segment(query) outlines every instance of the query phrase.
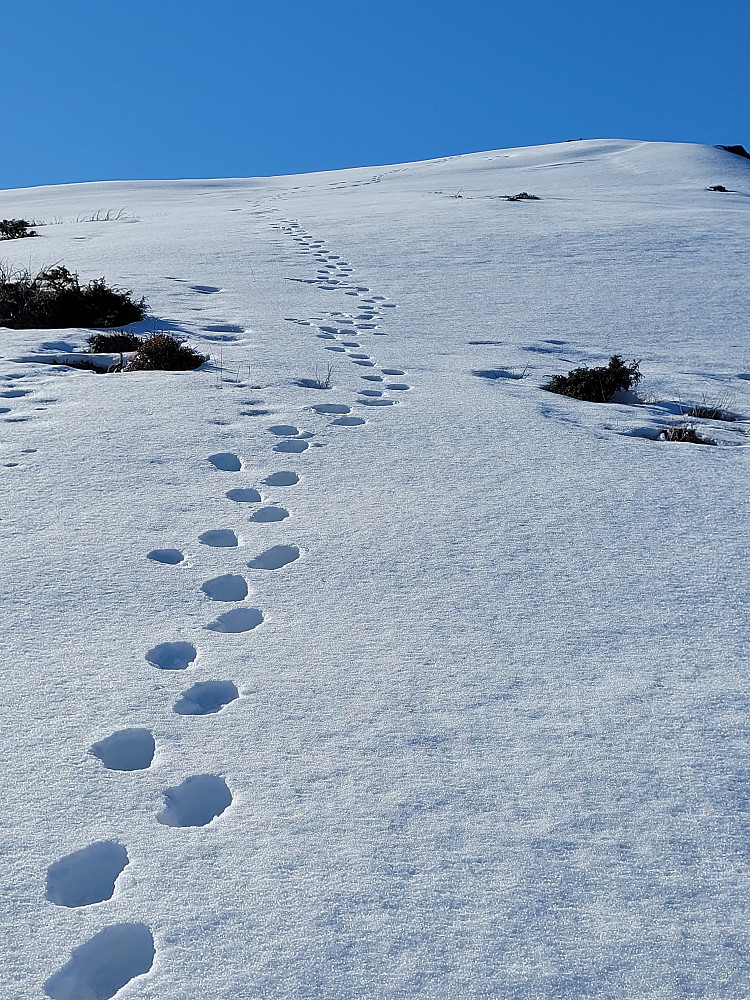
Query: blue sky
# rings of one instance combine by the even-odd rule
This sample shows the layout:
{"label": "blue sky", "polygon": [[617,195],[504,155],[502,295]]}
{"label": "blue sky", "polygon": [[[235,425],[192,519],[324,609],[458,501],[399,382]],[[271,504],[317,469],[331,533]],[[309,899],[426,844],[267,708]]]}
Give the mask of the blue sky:
{"label": "blue sky", "polygon": [[133,0],[129,3],[45,0],[5,5],[1,26],[0,188],[103,179],[252,176],[400,162],[458,153],[579,138],[617,137],[750,145],[750,107],[746,77],[750,6],[745,0],[729,0],[717,5],[694,2],[515,2],[416,3],[411,0],[306,0],[212,0]]}

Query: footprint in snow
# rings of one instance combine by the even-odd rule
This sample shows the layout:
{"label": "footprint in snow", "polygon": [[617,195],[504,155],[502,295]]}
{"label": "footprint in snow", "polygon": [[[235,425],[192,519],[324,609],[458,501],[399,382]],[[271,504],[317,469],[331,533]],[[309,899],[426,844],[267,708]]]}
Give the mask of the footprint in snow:
{"label": "footprint in snow", "polygon": [[218,453],[208,457],[208,459],[218,470],[230,472],[236,472],[241,470],[241,460],[234,453]]}
{"label": "footprint in snow", "polygon": [[279,471],[268,476],[263,482],[266,485],[274,487],[287,487],[295,485],[300,481],[297,473],[290,471]]}
{"label": "footprint in snow", "polygon": [[370,367],[374,367],[375,362],[368,360],[361,360],[355,359],[352,363],[361,366]]}
{"label": "footprint in snow", "polygon": [[394,391],[405,391],[410,389],[412,387],[410,385],[403,383],[386,383],[386,389]]}
{"label": "footprint in snow", "polygon": [[239,691],[232,681],[207,681],[197,683],[187,690],[173,706],[173,710],[176,714],[196,716],[201,715],[216,714],[233,701],[239,699]]}
{"label": "footprint in snow", "polygon": [[365,398],[361,400],[362,405],[377,406],[388,406],[395,405],[395,400],[379,397],[377,398]]}
{"label": "footprint in snow", "polygon": [[133,728],[118,731],[106,738],[93,744],[89,752],[100,761],[107,769],[122,771],[144,770],[151,766],[155,751],[155,740],[149,729]]}
{"label": "footprint in snow", "polygon": [[197,653],[195,646],[188,642],[178,641],[162,643],[154,647],[145,654],[146,660],[154,666],[164,670],[184,670],[196,659]]}
{"label": "footprint in snow", "polygon": [[151,551],[147,554],[147,558],[156,562],[171,565],[176,565],[184,561],[184,555],[180,550],[168,548],[166,549],[156,549]]}
{"label": "footprint in snow", "polygon": [[250,608],[239,608],[228,611],[221,615],[213,622],[205,626],[206,629],[214,632],[235,634],[250,631],[259,626],[264,620],[262,613],[258,609]]}
{"label": "footprint in snow", "polygon": [[289,511],[282,507],[278,506],[266,506],[254,511],[249,520],[255,523],[272,523],[281,521],[289,517]]}
{"label": "footprint in snow", "polygon": [[381,370],[384,375],[391,376],[402,376],[406,373],[404,371],[396,368],[382,368]]}
{"label": "footprint in snow", "polygon": [[361,395],[367,397],[379,397],[383,395],[383,391],[378,389],[364,389],[359,391]]}
{"label": "footprint in snow", "polygon": [[156,818],[160,824],[176,827],[191,827],[204,826],[223,813],[232,802],[232,795],[224,780],[216,775],[205,774],[189,777],[178,786],[164,790],[165,808]]}
{"label": "footprint in snow", "polygon": [[199,541],[203,544],[212,547],[237,547],[239,543],[236,534],[231,529],[213,529],[205,532],[199,536]]}
{"label": "footprint in snow", "polygon": [[70,961],[44,983],[45,994],[52,1000],[109,1000],[123,987],[137,977],[150,971],[155,957],[155,948],[152,934],[148,926],[142,923],[121,923],[106,927],[81,946],[73,950]]}
{"label": "footprint in snow", "polygon": [[66,856],[51,864],[47,872],[45,898],[54,904],[69,907],[81,907],[110,899],[114,892],[116,880],[129,862],[127,851],[121,844],[110,841],[92,843],[87,847]]}
{"label": "footprint in snow", "polygon": [[294,438],[290,438],[282,441],[275,445],[273,450],[280,453],[286,453],[290,454],[301,453],[307,450],[309,446],[307,441]]}
{"label": "footprint in snow", "polygon": [[360,377],[369,382],[383,382],[383,377],[379,375],[375,375],[371,374],[372,375],[364,375]]}
{"label": "footprint in snow", "polygon": [[189,285],[190,289],[201,294],[211,294],[219,292],[223,289],[219,287],[207,285]]}
{"label": "footprint in snow", "polygon": [[200,588],[211,600],[221,602],[239,602],[245,600],[248,594],[248,587],[247,582],[241,575],[226,574],[204,582]]}
{"label": "footprint in snow", "polygon": [[325,404],[317,404],[311,408],[318,414],[345,414],[349,413],[351,408],[347,405],[343,404],[323,403]]}
{"label": "footprint in snow", "polygon": [[277,436],[292,437],[299,435],[301,431],[295,425],[280,424],[278,425],[274,425],[268,428],[269,432]]}
{"label": "footprint in snow", "polygon": [[251,488],[238,488],[230,490],[226,493],[227,498],[238,503],[257,503],[261,502],[261,496],[258,490]]}
{"label": "footprint in snow", "polygon": [[359,426],[367,422],[364,418],[356,416],[344,416],[332,421],[332,425],[349,427],[354,426]]}
{"label": "footprint in snow", "polygon": [[276,545],[265,551],[250,561],[248,565],[251,569],[260,570],[277,570],[298,559],[300,555],[300,551],[298,547],[293,545]]}

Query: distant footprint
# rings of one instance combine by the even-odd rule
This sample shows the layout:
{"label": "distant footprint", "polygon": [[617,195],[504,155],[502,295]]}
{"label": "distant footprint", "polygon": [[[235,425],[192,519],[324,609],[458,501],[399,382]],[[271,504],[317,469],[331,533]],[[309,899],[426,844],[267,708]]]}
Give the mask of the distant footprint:
{"label": "distant footprint", "polygon": [[117,731],[110,736],[92,745],[90,751],[108,770],[131,771],[147,769],[152,763],[155,751],[155,742],[152,733],[147,729],[134,728]]}
{"label": "distant footprint", "polygon": [[233,472],[241,471],[241,461],[234,453],[218,453],[213,455],[209,456],[208,460],[218,469],[222,471]]}
{"label": "distant footprint", "polygon": [[294,437],[300,434],[300,430],[296,426],[287,424],[280,424],[278,425],[274,425],[268,428],[269,432],[277,436],[288,437]]}
{"label": "distant footprint", "polygon": [[374,382],[382,382],[384,378],[380,375],[376,375],[373,374],[369,375],[365,375],[361,376],[362,379],[367,381]]}
{"label": "distant footprint", "polygon": [[375,363],[370,360],[354,360],[353,363],[357,365],[368,367],[373,367]]}
{"label": "distant footprint", "polygon": [[190,643],[182,641],[161,643],[148,651],[145,655],[146,660],[154,666],[164,670],[184,670],[196,659],[197,649]]}
{"label": "distant footprint", "polygon": [[294,454],[298,454],[307,450],[309,446],[307,441],[294,438],[290,438],[282,441],[275,445],[273,450],[280,453]]}
{"label": "distant footprint", "polygon": [[248,594],[248,588],[247,581],[240,575],[227,574],[214,578],[203,583],[201,589],[211,600],[221,602],[237,602],[245,600]]}
{"label": "distant footprint", "polygon": [[412,387],[407,384],[403,383],[386,383],[386,389],[396,391],[403,391],[408,390]]}
{"label": "distant footprint", "polygon": [[238,503],[257,503],[261,502],[261,495],[258,490],[251,488],[238,488],[227,491],[226,496],[231,500]]}
{"label": "distant footprint", "polygon": [[342,404],[325,403],[323,404],[317,404],[311,408],[318,414],[345,414],[349,413],[351,409],[348,405]]}
{"label": "distant footprint", "polygon": [[176,827],[203,827],[224,812],[232,802],[232,795],[224,780],[217,775],[203,774],[187,778],[179,786],[168,788],[164,791],[165,809],[156,817],[160,824]]}
{"label": "distant footprint", "polygon": [[152,934],[148,926],[142,923],[121,923],[106,927],[87,942],[75,949],[66,965],[46,981],[44,988],[46,995],[53,1000],[109,1000],[124,986],[135,978],[148,972],[152,967],[155,955],[155,948]]}
{"label": "distant footprint", "polygon": [[213,622],[205,626],[206,629],[214,632],[235,634],[250,631],[258,627],[264,620],[262,613],[258,609],[250,608],[238,608],[227,612],[221,615]]}
{"label": "distant footprint", "polygon": [[384,375],[391,376],[402,376],[406,373],[404,371],[396,368],[382,368],[381,370]]}
{"label": "distant footprint", "polygon": [[364,389],[359,391],[361,396],[374,398],[383,396],[383,390],[377,389]]}
{"label": "distant footprint", "polygon": [[263,482],[266,485],[274,487],[287,487],[295,485],[300,481],[299,477],[295,472],[287,471],[279,471],[268,476]]}
{"label": "distant footprint", "polygon": [[176,549],[156,549],[151,551],[147,554],[147,558],[153,561],[170,565],[176,565],[184,561],[184,556],[182,552]]}
{"label": "distant footprint", "polygon": [[236,685],[230,681],[207,681],[197,683],[187,690],[173,706],[173,711],[178,714],[196,716],[201,715],[216,714],[228,704],[240,697]]}
{"label": "distant footprint", "polygon": [[361,400],[362,405],[377,406],[389,406],[395,404],[395,400],[380,397],[378,398],[366,398]]}
{"label": "distant footprint", "polygon": [[203,544],[212,547],[237,547],[239,543],[236,534],[231,529],[214,529],[205,532],[199,536],[199,541]]}
{"label": "distant footprint", "polygon": [[250,561],[248,565],[251,569],[260,570],[277,570],[298,559],[300,555],[300,551],[298,547],[293,545],[276,545],[265,551]]}
{"label": "distant footprint", "polygon": [[222,290],[220,287],[205,285],[190,285],[190,289],[201,294],[211,294],[219,292]]}
{"label": "distant footprint", "polygon": [[332,421],[332,425],[344,426],[348,427],[355,426],[359,426],[367,422],[364,418],[356,416],[344,416]]}
{"label": "distant footprint", "polygon": [[272,523],[281,521],[289,517],[289,511],[282,507],[278,506],[267,506],[256,510],[251,516],[249,520],[255,523]]}
{"label": "distant footprint", "polygon": [[47,873],[45,899],[58,905],[69,907],[80,907],[104,901],[112,897],[117,879],[129,862],[128,853],[123,845],[111,841],[95,842],[83,849],[61,858],[49,867]]}

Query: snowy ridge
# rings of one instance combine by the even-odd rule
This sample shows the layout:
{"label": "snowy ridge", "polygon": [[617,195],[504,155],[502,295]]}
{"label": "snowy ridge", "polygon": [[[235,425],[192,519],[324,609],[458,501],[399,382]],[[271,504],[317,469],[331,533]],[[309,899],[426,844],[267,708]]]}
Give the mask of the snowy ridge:
{"label": "snowy ridge", "polygon": [[[0,193],[0,216],[37,219],[41,238],[0,245],[13,266],[56,262],[145,294],[153,316],[139,328],[174,330],[211,357],[198,372],[99,375],[52,363],[83,351],[87,331],[1,331],[0,367],[5,631],[3,748],[9,769],[2,822],[4,959],[0,985],[13,1000],[245,998],[455,997],[734,998],[750,996],[744,893],[748,867],[747,493],[750,428],[747,261],[750,176],[747,161],[716,148],[604,139],[282,179],[88,184]],[[641,361],[641,400],[593,405],[542,391],[548,377],[616,354]],[[716,447],[666,443],[658,436],[701,402],[723,408],[734,420],[695,420]],[[505,200],[524,190],[539,201]]]}

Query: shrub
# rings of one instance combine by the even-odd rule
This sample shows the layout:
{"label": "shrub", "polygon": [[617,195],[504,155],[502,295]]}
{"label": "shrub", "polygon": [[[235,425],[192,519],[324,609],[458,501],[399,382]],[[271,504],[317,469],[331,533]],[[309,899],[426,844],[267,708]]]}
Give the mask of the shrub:
{"label": "shrub", "polygon": [[717,445],[715,440],[701,436],[697,431],[694,425],[687,423],[679,425],[675,425],[664,429],[659,436],[660,440],[672,442],[689,443],[704,445]]}
{"label": "shrub", "polygon": [[511,202],[527,200],[539,200],[541,199],[537,196],[528,193],[524,191],[515,195],[506,197],[506,200]]}
{"label": "shrub", "polygon": [[37,232],[30,228],[31,224],[27,221],[22,219],[5,219],[0,221],[0,240],[8,240],[38,236]]}
{"label": "shrub", "polygon": [[618,391],[626,391],[635,387],[642,378],[642,374],[639,370],[639,362],[634,361],[628,366],[620,355],[613,355],[606,367],[592,368],[584,367],[572,370],[566,375],[555,376],[542,389],[581,400],[596,402],[609,402]]}
{"label": "shrub", "polygon": [[708,187],[707,190],[710,191],[728,193],[727,189],[724,185],[719,184],[713,185]]}
{"label": "shrub", "polygon": [[122,331],[112,334],[97,333],[90,336],[87,341],[90,352],[95,353],[119,353],[137,350],[142,343],[142,338],[135,334]]}
{"label": "shrub", "polygon": [[131,292],[108,286],[102,277],[82,286],[76,273],[71,273],[64,265],[43,269],[34,277],[28,270],[15,271],[0,266],[0,326],[15,328],[65,328],[69,327],[104,328],[125,325],[144,319],[146,310],[145,300],[135,301],[131,298]]}
{"label": "shrub", "polygon": [[124,371],[152,370],[171,371],[192,370],[198,368],[208,359],[170,334],[164,333],[154,333],[153,335],[141,341],[136,354],[126,366]]}

